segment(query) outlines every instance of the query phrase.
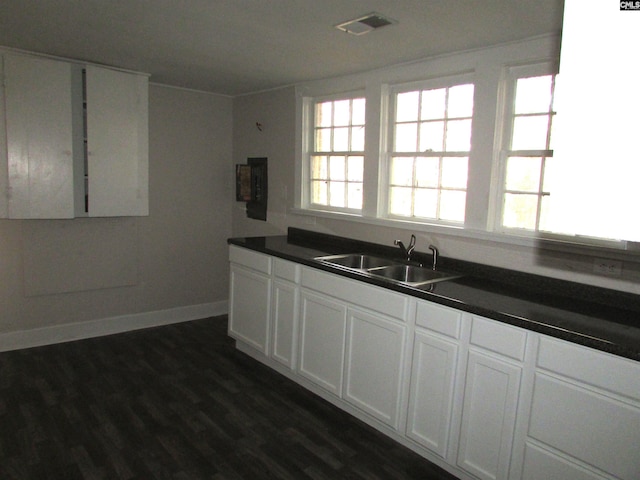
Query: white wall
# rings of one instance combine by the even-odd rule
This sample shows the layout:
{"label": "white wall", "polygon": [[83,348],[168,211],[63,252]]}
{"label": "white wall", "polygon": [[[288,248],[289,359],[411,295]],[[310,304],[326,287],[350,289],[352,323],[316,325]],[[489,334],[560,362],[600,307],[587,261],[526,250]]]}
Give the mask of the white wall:
{"label": "white wall", "polygon": [[[494,236],[478,234],[473,238],[445,234],[442,230],[398,228],[392,226],[317,216],[298,215],[294,212],[295,171],[298,160],[296,130],[296,89],[292,87],[279,90],[234,98],[234,163],[244,162],[246,156],[269,156],[269,182],[270,196],[267,222],[247,219],[244,213],[244,204],[236,203],[233,213],[233,236],[245,236],[283,234],[291,226],[389,245],[397,238],[407,241],[411,233],[416,233],[418,251],[427,251],[428,244],[436,244],[442,255],[465,260],[640,294],[640,269],[637,258],[620,253],[567,248],[563,250],[550,250],[532,242],[512,243],[497,242]],[[299,86],[298,91],[320,91],[328,85],[345,90],[367,87],[367,78],[393,77],[392,68],[368,73]],[[594,258],[621,258],[625,259],[622,278],[615,278],[593,275]],[[523,49],[539,50],[541,46],[558,45],[546,39],[535,39],[521,45]],[[417,64],[406,67],[413,75],[426,75],[429,69]],[[455,55],[437,60],[438,65],[454,68],[456,63]],[[488,156],[491,157],[493,138],[473,139],[487,145]],[[491,57],[500,56],[500,49],[485,54]],[[541,59],[553,58],[553,52],[545,52]],[[263,132],[256,129],[255,122],[263,123]],[[499,75],[501,70],[493,70],[486,74]],[[469,62],[469,53],[464,53],[463,57]],[[493,133],[493,125],[486,130]],[[513,46],[506,49],[513,52]]]}
{"label": "white wall", "polygon": [[228,293],[227,239],[231,234],[231,176],[229,162],[232,152],[232,99],[221,96],[151,85],[149,103],[149,217],[60,220],[0,220],[0,334],[74,324],[94,328],[99,320],[122,319],[132,315],[214,305],[224,307]]}

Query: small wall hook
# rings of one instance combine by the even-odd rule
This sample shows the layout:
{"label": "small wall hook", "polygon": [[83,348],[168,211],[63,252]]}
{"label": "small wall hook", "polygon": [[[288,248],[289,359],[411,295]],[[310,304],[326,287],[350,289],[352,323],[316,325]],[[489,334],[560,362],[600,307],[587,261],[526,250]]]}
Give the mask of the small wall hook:
{"label": "small wall hook", "polygon": [[256,126],[259,131],[263,131],[263,125],[261,123],[257,122],[256,121]]}

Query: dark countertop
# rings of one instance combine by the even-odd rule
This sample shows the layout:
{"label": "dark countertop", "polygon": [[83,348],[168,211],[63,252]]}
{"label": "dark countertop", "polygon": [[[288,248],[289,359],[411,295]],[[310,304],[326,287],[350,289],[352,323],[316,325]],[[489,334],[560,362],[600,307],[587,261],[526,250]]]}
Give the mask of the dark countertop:
{"label": "dark countertop", "polygon": [[[370,253],[393,257],[399,254],[398,248],[343,238],[294,228],[290,228],[287,236],[254,237],[229,239],[228,243],[383,287],[468,312],[638,361],[640,361],[640,296],[591,286],[472,263],[443,257],[439,259],[439,268],[464,274],[463,278],[417,287],[411,287],[393,284],[377,278],[332,267],[314,260],[318,256],[343,253]],[[413,258],[428,265],[431,260],[430,254],[416,252]]]}

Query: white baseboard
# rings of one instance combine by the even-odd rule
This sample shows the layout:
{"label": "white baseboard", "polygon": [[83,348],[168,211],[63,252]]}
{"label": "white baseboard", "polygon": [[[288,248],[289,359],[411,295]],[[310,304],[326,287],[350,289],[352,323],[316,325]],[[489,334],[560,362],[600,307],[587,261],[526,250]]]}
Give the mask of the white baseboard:
{"label": "white baseboard", "polygon": [[53,344],[114,334],[146,328],[170,324],[228,314],[228,301],[223,301],[192,305],[161,310],[106,318],[84,322],[80,322],[5,333],[0,335],[0,352]]}

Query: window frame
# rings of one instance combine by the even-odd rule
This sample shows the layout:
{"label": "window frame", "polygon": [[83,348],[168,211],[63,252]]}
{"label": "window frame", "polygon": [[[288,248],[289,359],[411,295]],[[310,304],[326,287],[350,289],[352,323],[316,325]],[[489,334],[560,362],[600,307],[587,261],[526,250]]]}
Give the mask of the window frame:
{"label": "window frame", "polygon": [[[302,207],[314,211],[332,212],[340,214],[361,215],[364,209],[364,171],[362,184],[363,194],[363,206],[359,209],[312,203],[312,170],[311,165],[313,156],[325,156],[330,157],[333,152],[340,156],[363,156],[363,171],[366,160],[366,141],[367,121],[366,117],[368,99],[363,90],[352,91],[303,98],[303,122],[304,126],[303,155],[303,168],[302,202]],[[327,102],[334,102],[344,100],[354,100],[362,97],[365,101],[365,131],[364,150],[360,151],[322,152],[315,150],[315,133],[316,129],[315,118],[315,106],[320,103]],[[345,179],[345,185],[352,183]]]}
{"label": "window frame", "polygon": [[[496,157],[494,161],[495,176],[497,180],[491,190],[494,200],[492,204],[492,224],[488,225],[488,229],[500,234],[513,236],[536,237],[559,238],[558,234],[545,230],[539,229],[542,198],[551,192],[543,192],[545,167],[548,159],[553,157],[553,149],[527,150],[511,150],[515,112],[515,103],[516,87],[518,79],[550,75],[556,76],[558,72],[558,63],[546,61],[514,66],[505,66],[501,87],[503,93],[496,124],[496,130],[499,134],[496,139]],[[541,177],[537,197],[536,224],[534,229],[504,226],[503,219],[505,203],[505,194],[509,192],[506,186],[507,164],[510,156],[518,156],[535,158],[542,157],[544,164],[541,168]],[[551,123],[557,112],[553,109]],[[522,155],[512,155],[518,152]],[[552,129],[547,134],[552,134]]]}
{"label": "window frame", "polygon": [[[473,73],[463,73],[429,78],[422,80],[389,85],[385,90],[387,110],[382,127],[385,131],[383,147],[381,151],[380,162],[380,170],[383,174],[379,186],[379,200],[378,217],[394,221],[417,223],[431,225],[438,225],[458,227],[464,227],[464,222],[436,218],[398,215],[390,212],[391,165],[393,157],[429,157],[441,159],[445,157],[458,157],[463,156],[467,158],[467,174],[474,141],[470,140],[470,148],[466,155],[461,155],[462,151],[416,152],[394,152],[397,99],[399,94],[415,91],[423,91],[454,87],[460,85],[471,84],[474,88],[474,104],[475,102],[475,77]],[[471,122],[471,138],[473,135],[474,116],[472,111]],[[467,202],[468,178],[467,185],[464,190],[465,194],[465,211]],[[442,188],[439,180],[437,189],[439,198]],[[412,200],[414,197],[415,186],[412,186]],[[416,122],[421,123],[420,118]],[[438,200],[438,212],[440,203]]]}

